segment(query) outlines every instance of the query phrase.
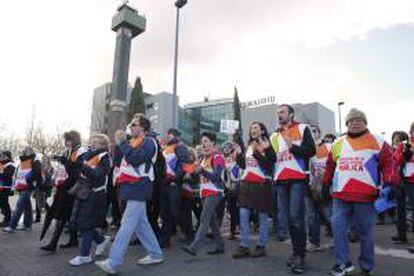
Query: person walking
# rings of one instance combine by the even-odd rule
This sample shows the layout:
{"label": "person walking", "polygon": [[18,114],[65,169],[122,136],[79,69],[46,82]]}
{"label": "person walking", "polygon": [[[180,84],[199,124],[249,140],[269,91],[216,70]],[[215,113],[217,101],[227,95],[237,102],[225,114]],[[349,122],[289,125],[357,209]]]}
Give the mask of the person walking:
{"label": "person walking", "polygon": [[116,131],[115,136],[115,142],[123,155],[119,171],[114,182],[120,186],[120,197],[126,204],[120,226],[110,250],[109,256],[106,260],[94,262],[97,266],[107,273],[115,275],[123,263],[125,254],[132,236],[135,233],[143,246],[147,250],[148,255],[138,260],[138,264],[145,265],[162,263],[164,259],[160,246],[148,220],[146,209],[146,201],[151,200],[153,191],[154,171],[154,164],[156,160],[158,150],[156,141],[149,134],[151,126],[149,119],[142,115],[137,115],[132,118],[129,128],[132,137],[128,142],[126,132],[121,130]]}
{"label": "person walking", "polygon": [[[396,171],[400,172],[398,184],[396,188],[397,201],[398,205],[398,218],[397,227],[398,237],[397,243],[407,243],[407,227],[406,202],[407,198],[410,205],[414,209],[414,146],[414,123],[412,123],[410,127],[409,136],[399,142],[393,156],[393,160],[396,167]],[[413,225],[413,231],[414,229],[414,223]]]}
{"label": "person walking", "polygon": [[11,152],[7,150],[0,151],[0,209],[4,217],[2,222],[0,223],[0,227],[6,227],[9,225],[11,218],[11,214],[12,214],[9,202],[9,196],[13,195],[12,186],[13,177],[16,169],[15,165],[14,165]]}
{"label": "person walking", "polygon": [[187,228],[183,225],[183,221],[180,215],[181,195],[183,180],[185,173],[183,168],[185,163],[188,161],[188,151],[187,147],[180,139],[181,134],[179,130],[173,128],[166,131],[167,142],[163,151],[165,158],[167,167],[165,184],[162,188],[161,217],[163,222],[161,232],[162,230],[162,238],[164,247],[169,247],[172,234],[175,227],[175,223],[179,225],[188,241],[192,239],[192,233],[186,232]]}
{"label": "person walking", "polygon": [[390,146],[382,137],[370,133],[367,127],[368,122],[365,113],[353,107],[346,117],[347,133],[334,142],[328,157],[326,169],[323,181],[323,198],[329,198],[331,188],[333,197],[332,220],[332,226],[334,242],[334,250],[335,264],[329,272],[334,276],[347,275],[353,271],[354,267],[350,261],[347,235],[349,225],[353,225],[361,241],[361,251],[359,259],[360,275],[372,275],[375,265],[375,257],[374,253],[375,241],[374,233],[376,216],[374,203],[380,193],[378,188],[381,183],[386,187],[392,186],[393,173],[392,150]]}
{"label": "person walking", "polygon": [[[276,160],[276,155],[270,143],[270,139],[266,127],[261,122],[253,122],[250,127],[249,134],[249,141],[245,155],[242,154],[241,149],[238,149],[237,163],[243,171],[239,188],[238,203],[240,207],[240,222],[241,242],[237,251],[233,254],[233,258],[254,257],[260,257],[266,254],[265,248],[268,236],[269,229],[269,213],[273,211],[274,200],[272,186],[273,167]],[[252,211],[257,211],[259,219],[259,238],[254,251],[250,252],[250,241],[249,237],[250,229],[250,216]]]}
{"label": "person walking", "polygon": [[97,245],[95,256],[101,256],[110,241],[110,236],[103,236],[98,229],[105,226],[106,218],[106,186],[110,169],[110,161],[108,152],[109,138],[104,134],[95,134],[90,137],[88,150],[85,154],[83,159],[76,164],[80,171],[80,176],[77,182],[70,192],[75,197],[74,206],[72,211],[70,223],[75,230],[81,233],[81,242],[78,255],[69,261],[70,265],[75,266],[91,263],[93,261],[90,251],[93,240]]}
{"label": "person walking", "polygon": [[200,193],[202,200],[202,212],[200,218],[200,224],[194,239],[190,245],[182,248],[185,252],[193,256],[196,256],[199,249],[200,249],[204,242],[209,228],[211,229],[213,235],[216,248],[212,251],[208,251],[207,254],[212,255],[224,253],[224,243],[221,236],[219,225],[217,218],[216,208],[223,199],[224,191],[223,173],[225,169],[225,159],[218,153],[216,146],[216,137],[215,133],[205,132],[201,136],[201,142],[203,150],[203,157],[198,172],[200,176]]}
{"label": "person walking", "polygon": [[36,186],[40,184],[42,180],[41,175],[41,162],[31,147],[26,146],[22,151],[19,157],[20,161],[13,179],[13,186],[19,195],[15,210],[7,227],[3,228],[3,231],[9,233],[13,233],[16,229],[21,216],[24,214],[24,222],[23,226],[18,228],[20,230],[30,230],[33,222],[33,215],[32,206],[30,198],[32,193]]}
{"label": "person walking", "polygon": [[[305,219],[305,195],[308,189],[309,179],[309,159],[316,154],[315,144],[308,126],[304,124],[299,123],[294,120],[294,110],[291,105],[283,104],[278,107],[277,112],[279,123],[279,127],[271,137],[271,142],[274,150],[277,155],[277,159],[275,166],[274,180],[276,184],[278,199],[278,211],[287,214],[289,228],[289,232],[292,242],[293,253],[288,259],[287,264],[295,274],[305,273],[306,238]],[[278,223],[283,223],[280,219]]]}
{"label": "person walking", "polygon": [[323,185],[322,182],[325,170],[328,155],[332,145],[324,142],[321,138],[321,132],[319,126],[311,126],[312,135],[314,139],[317,148],[316,151],[316,155],[310,159],[310,179],[309,192],[305,199],[308,230],[309,236],[309,242],[307,245],[307,252],[321,251],[320,240],[320,227],[321,223],[325,223],[327,226],[328,232],[331,232],[330,213],[331,206],[330,201],[324,201],[322,198],[322,189]]}
{"label": "person walking", "polygon": [[[53,157],[59,164],[56,171],[55,182],[56,191],[54,195],[52,204],[46,214],[46,215],[41,236],[41,240],[48,229],[52,221],[55,220],[55,225],[50,242],[39,249],[50,252],[55,252],[60,238],[64,228],[70,219],[73,207],[74,197],[67,192],[74,186],[78,179],[80,174],[79,169],[76,165],[77,163],[82,162],[85,150],[81,145],[81,137],[79,131],[72,130],[63,134],[66,151],[63,155]],[[69,229],[69,239],[67,243],[59,245],[61,248],[65,248],[78,246],[77,232],[72,229]]]}

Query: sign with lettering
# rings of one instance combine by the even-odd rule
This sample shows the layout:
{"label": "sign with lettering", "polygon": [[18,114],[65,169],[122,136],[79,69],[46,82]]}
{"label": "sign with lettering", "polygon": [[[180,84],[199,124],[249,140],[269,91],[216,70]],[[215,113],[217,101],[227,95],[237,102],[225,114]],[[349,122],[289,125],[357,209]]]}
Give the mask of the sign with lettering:
{"label": "sign with lettering", "polygon": [[276,102],[276,100],[275,96],[268,96],[268,97],[256,99],[257,100],[252,100],[245,102],[241,103],[240,107],[243,109],[252,108],[265,105],[272,104]]}

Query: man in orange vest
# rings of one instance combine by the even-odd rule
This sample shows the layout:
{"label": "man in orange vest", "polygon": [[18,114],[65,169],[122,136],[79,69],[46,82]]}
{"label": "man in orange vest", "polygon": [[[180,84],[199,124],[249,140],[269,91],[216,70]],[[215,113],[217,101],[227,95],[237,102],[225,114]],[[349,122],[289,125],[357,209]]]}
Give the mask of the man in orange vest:
{"label": "man in orange vest", "polygon": [[156,237],[147,217],[146,202],[152,199],[154,175],[154,165],[157,159],[158,148],[157,143],[150,134],[151,123],[149,119],[140,114],[133,117],[132,121],[128,126],[132,137],[130,141],[127,140],[127,135],[125,131],[121,130],[116,131],[115,136],[115,142],[119,148],[122,155],[122,159],[119,170],[115,178],[115,185],[119,185],[121,200],[126,202],[125,210],[122,219],[120,228],[117,233],[108,257],[106,260],[95,262],[95,264],[108,274],[116,274],[123,262],[132,235],[136,234],[144,247],[149,252],[147,256],[138,260],[138,264],[145,265],[162,263],[164,258]]}
{"label": "man in orange vest", "polygon": [[[308,189],[309,177],[309,161],[311,157],[315,155],[316,150],[314,141],[312,137],[310,129],[307,125],[299,123],[294,120],[294,110],[290,105],[284,104],[278,107],[277,113],[279,121],[279,127],[275,133],[271,136],[271,142],[278,159],[275,164],[274,180],[276,184],[278,200],[278,211],[281,212],[279,217],[287,217],[283,214],[287,214],[290,235],[292,240],[293,252],[287,263],[294,274],[301,274],[305,272],[306,235],[305,224],[305,195]],[[279,223],[284,223],[280,219]]]}
{"label": "man in orange vest", "polygon": [[394,172],[392,157],[392,150],[389,144],[381,137],[370,133],[367,127],[367,119],[365,114],[360,110],[352,108],[346,118],[346,123],[348,130],[346,134],[335,141],[328,156],[327,165],[323,181],[323,198],[329,198],[331,188],[333,201],[332,216],[332,226],[334,241],[335,264],[330,271],[330,275],[336,276],[345,275],[352,272],[354,268],[349,257],[347,233],[349,225],[353,224],[361,241],[361,254],[359,258],[359,265],[361,269],[360,275],[371,275],[375,265],[374,255],[375,239],[374,235],[376,216],[374,204],[379,194],[378,187],[381,183],[385,186],[391,186]]}

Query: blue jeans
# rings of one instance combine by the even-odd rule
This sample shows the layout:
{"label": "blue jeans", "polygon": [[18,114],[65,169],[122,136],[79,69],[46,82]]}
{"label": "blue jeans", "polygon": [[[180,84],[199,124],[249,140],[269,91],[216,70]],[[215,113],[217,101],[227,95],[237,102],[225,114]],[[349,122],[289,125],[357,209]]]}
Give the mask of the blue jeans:
{"label": "blue jeans", "polygon": [[89,256],[90,254],[90,250],[92,242],[95,241],[95,243],[99,245],[99,244],[103,243],[105,238],[96,230],[94,229],[82,233],[81,237],[82,239],[80,247],[80,256]]}
{"label": "blue jeans", "polygon": [[375,235],[374,235],[376,215],[375,210],[374,203],[357,203],[347,202],[337,199],[333,199],[333,203],[332,226],[334,241],[335,263],[339,265],[350,261],[349,256],[348,241],[347,237],[348,227],[352,222],[358,234],[361,241],[361,250],[359,258],[359,264],[362,269],[369,270],[373,270],[375,266],[374,250],[375,244]]}
{"label": "blue jeans", "polygon": [[135,233],[144,247],[153,258],[158,259],[163,259],[163,255],[155,235],[147,219],[146,206],[146,202],[144,201],[128,200],[126,206],[121,222],[121,226],[117,233],[114,241],[111,247],[108,260],[110,267],[116,270],[122,265],[124,257],[133,233]]}
{"label": "blue jeans", "polygon": [[[250,246],[249,233],[250,227],[249,223],[251,210],[243,207],[241,207],[240,210],[240,222],[241,242],[241,246],[247,248]],[[257,244],[259,246],[265,247],[268,236],[268,230],[269,226],[268,219],[269,215],[265,212],[259,212],[259,238]]]}
{"label": "blue jeans", "polygon": [[24,191],[20,192],[18,200],[16,206],[16,208],[13,214],[9,225],[12,229],[16,229],[18,223],[22,214],[24,213],[24,226],[28,228],[32,227],[33,217],[33,213],[32,206],[30,198],[31,194],[31,191]]}
{"label": "blue jeans", "polygon": [[321,222],[330,224],[330,206],[326,204],[320,202],[316,202],[311,199],[308,195],[305,199],[306,207],[306,219],[308,227],[309,237],[309,242],[315,245],[320,245],[320,235],[321,231],[320,228]]}
{"label": "blue jeans", "polygon": [[273,185],[273,191],[275,199],[275,203],[274,216],[274,221],[276,236],[279,239],[287,239],[288,237],[288,222],[287,213],[284,207],[280,203],[278,199],[277,189],[277,185]]}
{"label": "blue jeans", "polygon": [[292,241],[293,251],[293,255],[303,257],[305,257],[306,251],[306,240],[305,217],[305,194],[308,188],[307,181],[301,180],[303,181],[289,181],[279,182],[275,185],[277,185],[278,202],[282,209],[278,212],[285,211],[288,219],[288,223],[290,236]]}

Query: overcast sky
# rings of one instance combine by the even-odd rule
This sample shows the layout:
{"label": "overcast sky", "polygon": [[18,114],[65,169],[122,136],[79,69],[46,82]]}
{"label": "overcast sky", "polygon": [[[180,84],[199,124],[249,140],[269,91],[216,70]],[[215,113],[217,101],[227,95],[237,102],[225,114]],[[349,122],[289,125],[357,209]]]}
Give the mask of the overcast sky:
{"label": "overcast sky", "polygon": [[[205,95],[211,98],[232,97],[235,84],[243,101],[275,94],[277,102],[300,103],[318,101],[336,112],[338,101],[344,101],[343,114],[351,107],[358,107],[366,112],[371,130],[378,133],[385,132],[387,137],[396,129],[407,130],[414,117],[414,0],[385,1],[381,0],[307,0],[190,0],[182,11],[178,88],[181,103],[201,100]],[[69,125],[82,131],[84,135],[88,135],[93,88],[111,80],[116,34],[110,30],[111,19],[121,1],[107,0],[82,0],[63,1],[41,0],[21,0],[17,1],[0,1],[0,25],[2,38],[0,45],[0,92],[1,98],[0,123],[7,123],[7,131],[22,135],[33,113],[51,131],[58,125]],[[130,76],[130,82],[140,75],[146,92],[172,91],[173,44],[175,25],[174,0],[130,0],[131,4],[147,17],[147,31],[133,40]]]}

